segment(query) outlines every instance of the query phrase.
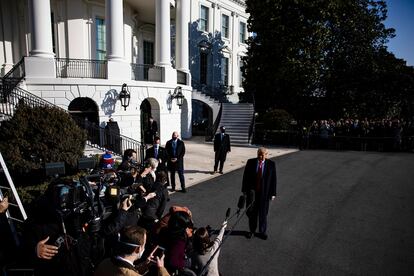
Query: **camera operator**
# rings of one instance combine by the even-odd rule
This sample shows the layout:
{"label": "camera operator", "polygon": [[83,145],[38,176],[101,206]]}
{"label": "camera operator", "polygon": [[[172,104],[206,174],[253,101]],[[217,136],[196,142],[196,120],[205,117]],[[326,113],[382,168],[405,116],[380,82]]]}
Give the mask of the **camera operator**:
{"label": "camera operator", "polygon": [[91,242],[87,234],[83,231],[79,215],[65,212],[65,207],[67,203],[67,193],[69,189],[67,185],[58,183],[51,183],[44,194],[33,204],[32,212],[27,221],[24,234],[25,245],[28,255],[35,267],[35,275],[88,275],[92,272],[93,264],[91,260]]}
{"label": "camera operator", "polygon": [[[122,202],[118,211],[112,213],[110,217],[104,221],[104,226],[102,230],[102,233],[105,238],[106,257],[107,256],[111,255],[112,250],[117,240],[117,233],[123,228],[127,226],[137,226],[142,214],[142,208],[144,208],[148,201],[155,197],[157,195],[154,193],[149,193],[145,195],[142,195],[139,190],[140,190],[139,185],[133,185],[128,188],[129,195],[128,193],[125,198],[122,198]],[[132,194],[135,194],[134,200]]]}
{"label": "camera operator", "polygon": [[[129,226],[124,228],[123,228],[119,235],[119,239],[117,245],[117,254],[110,258],[106,259],[100,263],[95,272],[95,275],[99,276],[114,275],[142,275],[135,266],[134,262],[140,259],[144,253],[147,236],[146,235],[146,231],[142,228],[138,226]],[[164,255],[155,257],[151,254],[149,258],[145,261],[148,266],[151,260],[155,262],[158,268],[158,275],[163,276],[169,275],[164,266]]]}

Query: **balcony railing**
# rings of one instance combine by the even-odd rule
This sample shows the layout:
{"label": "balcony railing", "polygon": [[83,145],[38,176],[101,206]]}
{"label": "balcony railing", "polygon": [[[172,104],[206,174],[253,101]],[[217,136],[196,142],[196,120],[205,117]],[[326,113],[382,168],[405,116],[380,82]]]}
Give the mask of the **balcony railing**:
{"label": "balcony railing", "polygon": [[[133,64],[132,62],[131,66],[132,74],[132,79],[138,81],[154,81],[161,82],[162,80],[162,71],[161,67],[155,66],[151,64]],[[150,68],[151,69],[151,73],[149,73]],[[151,77],[149,77],[149,74],[151,74]]]}
{"label": "balcony railing", "polygon": [[177,70],[177,84],[180,84],[187,85],[187,73],[183,72],[184,71]]}
{"label": "balcony railing", "polygon": [[78,59],[56,58],[56,76],[59,78],[85,78],[106,79],[107,73],[107,62],[104,60],[96,60]]}

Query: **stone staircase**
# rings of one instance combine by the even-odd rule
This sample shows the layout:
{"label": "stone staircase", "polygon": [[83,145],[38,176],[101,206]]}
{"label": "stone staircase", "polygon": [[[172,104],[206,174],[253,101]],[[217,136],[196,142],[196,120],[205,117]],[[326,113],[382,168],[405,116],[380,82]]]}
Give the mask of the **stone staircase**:
{"label": "stone staircase", "polygon": [[[252,121],[254,114],[254,108],[252,104],[246,103],[240,103],[236,104],[228,103],[222,103],[222,111],[221,118],[219,126],[226,126],[226,133],[230,135],[231,143],[233,145],[249,145],[249,131]],[[216,130],[219,132],[219,129]]]}
{"label": "stone staircase", "polygon": [[195,89],[192,92],[192,99],[200,101],[206,104],[212,108],[213,116],[213,124],[216,119],[220,110],[220,106],[221,106],[220,102],[211,97],[204,93]]}

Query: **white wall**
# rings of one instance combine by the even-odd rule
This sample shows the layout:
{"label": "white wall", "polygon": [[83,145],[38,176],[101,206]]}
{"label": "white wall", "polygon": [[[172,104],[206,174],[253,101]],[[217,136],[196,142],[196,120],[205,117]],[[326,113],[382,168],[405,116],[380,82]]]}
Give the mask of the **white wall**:
{"label": "white wall", "polygon": [[[131,95],[130,105],[125,112],[121,106],[119,101],[116,102],[115,112],[110,116],[104,112],[102,105],[106,94],[112,89],[119,93],[121,85],[107,80],[75,79],[28,79],[24,88],[36,95],[67,110],[71,101],[79,97],[89,97],[96,103],[99,108],[99,117],[100,123],[108,121],[110,117],[117,121],[121,131],[121,134],[141,141],[140,110],[141,103],[146,99],[151,98],[150,102],[156,101],[157,104],[152,104],[154,114],[156,114],[155,118],[159,124],[161,141],[163,144],[170,138],[173,131],[178,131],[182,137],[187,138],[191,137],[191,129],[189,123],[187,122],[188,129],[181,129],[181,111],[178,107],[174,98],[171,106],[171,110],[168,109],[167,101],[169,91],[173,92],[175,87],[168,87],[160,83],[140,82],[136,81],[127,82]],[[191,102],[191,87],[183,86],[183,93],[188,102]],[[191,105],[187,110],[186,115],[191,123]]]}

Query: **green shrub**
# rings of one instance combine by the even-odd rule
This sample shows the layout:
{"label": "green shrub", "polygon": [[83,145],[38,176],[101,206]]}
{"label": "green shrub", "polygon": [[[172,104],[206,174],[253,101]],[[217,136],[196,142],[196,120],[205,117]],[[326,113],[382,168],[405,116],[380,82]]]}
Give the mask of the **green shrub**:
{"label": "green shrub", "polygon": [[52,162],[63,162],[72,167],[77,165],[78,159],[82,156],[86,141],[86,134],[84,130],[80,129],[72,119],[70,115],[62,110],[54,107],[38,107],[32,108],[21,103],[16,109],[14,116],[0,126],[0,151],[3,155],[11,174],[19,178],[23,176],[43,169],[45,163]]}
{"label": "green shrub", "polygon": [[291,125],[293,121],[293,117],[286,111],[282,109],[272,109],[267,112],[261,116],[261,120],[264,124],[264,128],[268,130],[287,130],[291,128]]}

